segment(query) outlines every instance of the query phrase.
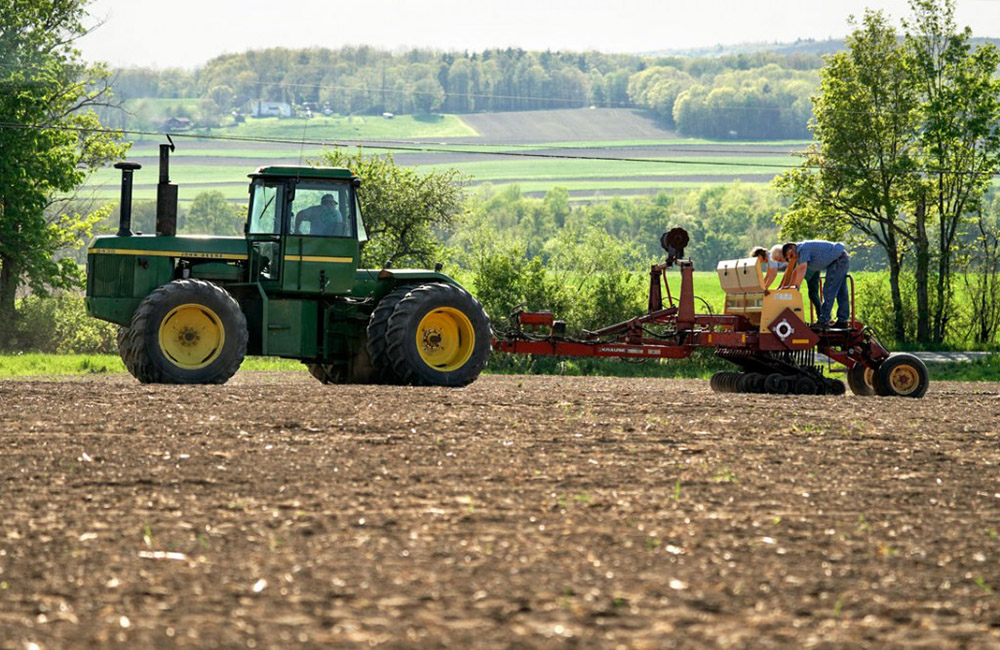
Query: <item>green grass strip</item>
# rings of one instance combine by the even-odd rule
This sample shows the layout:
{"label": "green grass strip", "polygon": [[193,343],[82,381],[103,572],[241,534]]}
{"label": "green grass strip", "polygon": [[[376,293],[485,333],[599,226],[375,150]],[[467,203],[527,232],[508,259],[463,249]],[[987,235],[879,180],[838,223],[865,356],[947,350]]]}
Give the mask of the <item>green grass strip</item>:
{"label": "green grass strip", "polygon": [[[0,378],[33,377],[52,377],[97,374],[119,374],[127,372],[124,365],[117,355],[85,354],[71,354],[65,355],[34,353],[0,355]],[[305,371],[305,367],[298,361],[271,357],[248,357],[241,366],[241,370],[254,371]]]}

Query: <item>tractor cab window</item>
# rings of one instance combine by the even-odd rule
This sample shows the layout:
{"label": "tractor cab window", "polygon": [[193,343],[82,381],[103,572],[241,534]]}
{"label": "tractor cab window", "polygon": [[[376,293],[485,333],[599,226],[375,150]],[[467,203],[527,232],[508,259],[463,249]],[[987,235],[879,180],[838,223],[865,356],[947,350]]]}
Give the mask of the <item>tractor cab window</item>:
{"label": "tractor cab window", "polygon": [[273,185],[255,184],[251,202],[249,232],[251,234],[280,234],[281,228],[281,220],[284,185]]}
{"label": "tractor cab window", "polygon": [[300,181],[296,186],[291,209],[291,218],[289,226],[289,234],[310,236],[351,238],[355,237],[354,198],[349,184],[311,181]]}
{"label": "tractor cab window", "polygon": [[356,194],[355,194],[354,202],[355,208],[358,237],[358,242],[364,242],[368,240],[367,230],[364,224],[363,217],[359,202]]}
{"label": "tractor cab window", "polygon": [[272,184],[254,183],[250,208],[250,217],[247,231],[250,236],[250,275],[252,279],[278,280],[280,271],[280,239],[285,191],[284,184]]}

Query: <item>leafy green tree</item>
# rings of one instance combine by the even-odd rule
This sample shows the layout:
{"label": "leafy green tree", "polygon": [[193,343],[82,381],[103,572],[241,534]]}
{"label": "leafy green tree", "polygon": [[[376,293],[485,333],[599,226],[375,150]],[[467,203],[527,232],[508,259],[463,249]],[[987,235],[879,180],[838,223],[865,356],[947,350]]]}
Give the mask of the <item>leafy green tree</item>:
{"label": "leafy green tree", "polygon": [[198,193],[185,216],[181,231],[188,234],[241,235],[243,231],[243,225],[246,219],[246,208],[228,202],[222,192],[215,190]]}
{"label": "leafy green tree", "polygon": [[965,273],[962,274],[965,291],[969,303],[966,316],[969,332],[973,341],[979,344],[988,344],[996,342],[1000,329],[1000,197],[994,196],[986,206],[981,206],[977,212],[974,228],[970,236],[970,254],[966,259]]}
{"label": "leafy green tree", "polygon": [[[953,0],[910,0],[913,18],[902,41],[880,13],[867,13],[862,26],[848,39],[849,50],[830,57],[822,73],[821,95],[816,100],[812,129],[818,142],[801,168],[782,176],[777,185],[793,199],[793,210],[783,218],[783,228],[790,234],[841,233],[851,226],[883,247],[888,261],[894,318],[893,333],[898,341],[907,337],[900,283],[901,274],[912,264],[916,297],[916,336],[919,341],[943,343],[952,312],[952,264],[961,231],[1000,167],[1000,82],[996,78],[1000,54],[989,43],[972,50],[970,30],[958,31],[953,20]],[[936,257],[937,269],[932,278],[931,267]]]}
{"label": "leafy green tree", "polygon": [[891,300],[895,317],[892,330],[896,340],[905,340],[906,332],[900,283],[904,255],[916,238],[912,215],[905,213],[916,192],[917,147],[912,138],[918,127],[918,99],[907,64],[906,54],[897,34],[881,12],[867,12],[847,41],[848,49],[828,57],[826,66],[821,70],[821,94],[815,98],[811,127],[817,144],[810,148],[801,167],[781,175],[776,182],[778,189],[791,199],[791,209],[779,218],[785,236],[822,235],[838,239],[852,226],[876,242],[885,252],[889,267]]}
{"label": "leafy green tree", "polygon": [[[1000,81],[996,77],[1000,55],[996,47],[987,43],[972,50],[970,29],[958,30],[954,20],[954,0],[910,0],[913,20],[907,23],[906,43],[916,86],[921,97],[919,142],[925,167],[917,211],[927,214],[926,221],[938,223],[936,235],[925,231],[917,242],[916,276],[918,308],[917,339],[943,343],[949,319],[953,313],[951,276],[956,243],[968,215],[975,210],[1000,166]],[[936,239],[937,272],[934,281],[935,300],[931,301],[928,296],[932,240]]]}
{"label": "leafy green tree", "polygon": [[324,165],[350,168],[361,180],[362,184],[359,194],[363,216],[369,239],[362,251],[362,262],[369,267],[394,266],[409,264],[427,267],[442,259],[444,251],[440,239],[449,233],[464,215],[464,190],[467,180],[457,170],[451,169],[420,174],[409,168],[398,166],[391,156],[365,156],[360,149],[352,155],[336,149],[326,152],[316,163]]}
{"label": "leafy green tree", "polygon": [[423,114],[429,114],[440,108],[445,99],[446,95],[439,81],[433,78],[428,77],[420,80],[413,86],[413,99],[414,105],[418,113]]}
{"label": "leafy green tree", "polygon": [[93,170],[122,155],[128,147],[118,142],[118,134],[104,131],[92,107],[109,102],[106,68],[82,63],[72,43],[85,32],[86,0],[8,0],[0,15],[0,165],[0,348],[7,345],[17,317],[15,298],[18,288],[26,284],[39,295],[51,288],[78,287],[83,272],[71,258],[55,259],[57,250],[83,245],[104,214],[68,214],[59,209],[61,195],[71,192]]}

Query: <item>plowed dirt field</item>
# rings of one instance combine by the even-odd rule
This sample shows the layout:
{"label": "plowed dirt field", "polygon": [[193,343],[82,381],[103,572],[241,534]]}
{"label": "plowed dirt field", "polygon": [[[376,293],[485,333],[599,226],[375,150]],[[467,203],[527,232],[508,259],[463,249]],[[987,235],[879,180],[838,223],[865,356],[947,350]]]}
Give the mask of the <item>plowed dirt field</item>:
{"label": "plowed dirt field", "polygon": [[1000,384],[933,384],[925,399],[714,395],[703,381],[485,376],[464,390],[320,385],[304,373],[242,373],[222,387],[144,386],[127,377],[0,382],[0,648],[105,647],[672,648],[999,648],[1000,631]]}

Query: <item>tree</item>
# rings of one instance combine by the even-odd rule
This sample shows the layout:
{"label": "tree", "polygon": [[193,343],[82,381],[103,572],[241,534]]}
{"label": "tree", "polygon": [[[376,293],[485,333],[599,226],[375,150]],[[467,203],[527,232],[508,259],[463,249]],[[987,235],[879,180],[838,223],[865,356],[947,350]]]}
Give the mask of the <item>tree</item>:
{"label": "tree", "polygon": [[[916,337],[923,342],[943,343],[951,312],[952,263],[961,232],[1000,166],[1000,82],[995,77],[1000,57],[995,47],[987,44],[972,51],[969,30],[957,31],[953,18],[953,0],[909,0],[914,17],[902,42],[880,13],[869,13],[848,41],[849,50],[830,57],[821,73],[821,94],[816,100],[812,128],[817,144],[801,168],[781,177],[777,185],[793,199],[793,210],[781,220],[787,233],[841,232],[852,226],[882,246],[888,260],[894,317],[893,332],[898,341],[907,338],[899,282],[906,265],[912,265],[916,295]],[[931,267],[936,258],[938,271],[932,278]],[[930,286],[936,288],[932,305]]]}
{"label": "tree", "polygon": [[851,226],[878,243],[885,253],[890,273],[890,289],[894,315],[893,334],[898,341],[906,338],[900,279],[907,245],[915,240],[912,216],[904,211],[916,194],[915,170],[917,153],[913,137],[918,125],[918,101],[899,38],[882,13],[869,11],[847,41],[848,49],[830,56],[821,72],[820,95],[814,98],[814,112],[810,126],[817,144],[810,148],[801,167],[777,177],[777,188],[792,200],[791,209],[779,219],[786,236],[817,235],[842,236]]}
{"label": "tree", "polygon": [[365,156],[361,150],[351,155],[336,148],[323,154],[317,164],[350,168],[361,180],[359,194],[363,217],[369,240],[362,250],[362,263],[369,267],[396,266],[400,263],[428,267],[441,260],[443,249],[438,237],[451,230],[463,214],[466,178],[453,169],[432,172],[422,175],[411,169],[396,165],[391,155],[381,156]]}
{"label": "tree", "polygon": [[[917,244],[917,283],[918,316],[917,337],[920,341],[943,342],[947,325],[953,311],[951,273],[956,242],[967,216],[975,210],[1000,166],[1000,83],[996,76],[1000,55],[993,44],[983,44],[973,51],[970,44],[971,29],[959,31],[954,23],[954,0],[911,0],[912,22],[907,23],[906,43],[916,86],[921,98],[921,128],[919,138],[925,168],[918,209],[926,213],[928,223],[938,222],[936,235],[925,231]],[[936,238],[937,273],[934,281],[935,297],[932,310],[928,298],[932,240]]]}
{"label": "tree", "polygon": [[974,341],[980,344],[994,343],[1000,330],[1000,198],[996,197],[989,205],[978,209],[970,248],[971,253],[967,258],[967,267],[963,276],[965,291],[971,304],[968,312],[969,331]]}
{"label": "tree", "polygon": [[446,95],[438,80],[430,77],[426,77],[416,82],[413,88],[414,101],[414,105],[418,113],[427,115],[441,107],[446,97]]}
{"label": "tree", "polygon": [[119,134],[103,130],[92,107],[109,102],[108,74],[104,66],[83,64],[72,43],[85,33],[86,0],[9,0],[0,15],[0,207],[0,347],[7,347],[16,317],[15,297],[19,287],[25,284],[39,294],[50,288],[78,287],[83,274],[72,258],[56,259],[56,252],[66,247],[82,245],[103,214],[68,214],[59,209],[61,197],[79,185],[89,172],[122,155],[128,146],[118,142]]}
{"label": "tree", "polygon": [[192,234],[231,235],[241,235],[243,231],[243,225],[246,219],[246,208],[229,203],[222,192],[215,190],[202,192],[195,196],[190,208],[185,216],[181,230],[186,233]]}

